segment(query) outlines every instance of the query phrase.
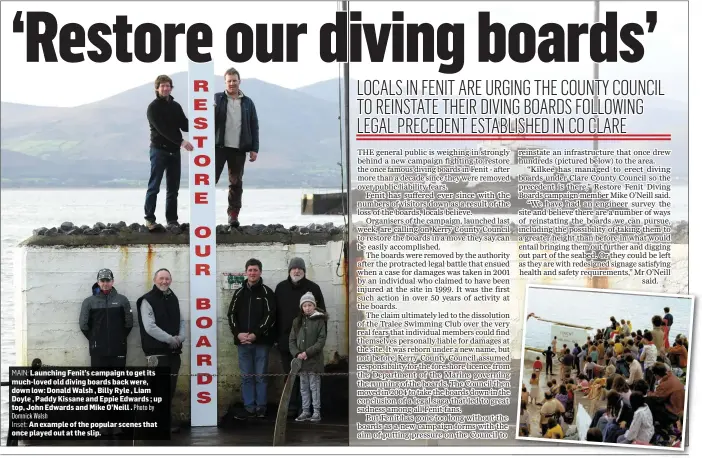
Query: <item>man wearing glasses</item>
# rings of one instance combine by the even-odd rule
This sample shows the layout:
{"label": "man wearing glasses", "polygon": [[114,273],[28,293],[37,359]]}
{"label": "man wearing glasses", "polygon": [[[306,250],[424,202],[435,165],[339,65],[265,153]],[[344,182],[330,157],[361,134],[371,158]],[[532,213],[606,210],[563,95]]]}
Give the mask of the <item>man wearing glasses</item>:
{"label": "man wearing glasses", "polygon": [[92,367],[105,368],[120,368],[126,366],[127,338],[132,329],[134,320],[130,303],[126,297],[118,293],[114,285],[114,275],[110,269],[101,269],[98,273],[96,283],[92,286],[93,294],[83,301],[79,318],[80,329],[89,341],[89,349]]}

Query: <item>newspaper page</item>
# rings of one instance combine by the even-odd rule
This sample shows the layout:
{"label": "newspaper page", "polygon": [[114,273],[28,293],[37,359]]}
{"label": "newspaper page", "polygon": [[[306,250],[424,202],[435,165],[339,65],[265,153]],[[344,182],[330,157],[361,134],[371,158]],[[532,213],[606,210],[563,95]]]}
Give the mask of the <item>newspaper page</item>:
{"label": "newspaper page", "polygon": [[226,2],[2,2],[2,377],[0,439],[2,447],[37,446],[78,454],[94,447],[187,446],[187,453],[212,453],[212,447],[264,446],[288,455],[309,446],[407,452],[407,447],[446,446],[498,453],[591,453],[688,452],[694,299],[689,290],[689,183],[689,39],[687,2],[526,1],[506,2],[456,1],[418,2]]}
{"label": "newspaper page", "polygon": [[[597,338],[599,345],[614,345],[614,338],[601,335],[611,315],[633,321],[639,333],[653,328],[652,317],[665,314],[662,306],[654,312],[634,304],[571,310],[571,301],[540,302],[528,325],[524,318],[527,284],[675,293],[688,290],[686,5],[680,4],[569,2],[530,3],[434,2],[430,10],[419,4],[374,3],[358,5],[358,31],[368,23],[391,38],[377,47],[368,46],[368,60],[386,58],[384,67],[365,62],[351,63],[351,220],[356,314],[350,325],[356,344],[349,349],[357,372],[351,384],[351,445],[527,445],[519,436],[552,437],[538,427],[549,416],[543,395],[521,410],[521,401],[529,402],[527,377],[536,358],[562,367],[563,354]],[[583,392],[574,393],[576,371],[570,378],[543,376],[537,381],[539,392],[565,390],[581,401]],[[691,335],[691,304],[677,307],[682,320],[676,330],[684,339]],[[575,430],[606,401],[574,422],[569,413],[562,438]],[[518,429],[519,411],[528,411],[536,426],[526,433]],[[667,445],[676,441],[668,434],[646,439]],[[375,43],[365,27],[364,41]],[[523,332],[541,324],[528,337]]]}

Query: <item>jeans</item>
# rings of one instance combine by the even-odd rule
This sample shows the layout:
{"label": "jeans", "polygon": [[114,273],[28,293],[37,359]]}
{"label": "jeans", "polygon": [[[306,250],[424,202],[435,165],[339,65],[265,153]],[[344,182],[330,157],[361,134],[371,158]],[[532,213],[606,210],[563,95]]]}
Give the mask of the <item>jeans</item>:
{"label": "jeans", "polygon": [[240,210],[242,206],[243,180],[244,169],[246,161],[247,153],[238,149],[226,147],[219,147],[215,149],[215,183],[218,183],[226,162],[228,169],[229,190],[228,193],[228,206],[227,213],[230,214],[236,210]]}
{"label": "jeans", "polygon": [[255,410],[265,410],[267,405],[267,393],[268,377],[264,376],[267,374],[270,346],[263,344],[247,344],[245,345],[238,345],[238,353],[239,367],[242,378],[241,388],[244,406],[247,411],[252,412]]}
{"label": "jeans", "polygon": [[177,201],[181,177],[181,155],[179,150],[177,153],[169,152],[159,148],[150,147],[150,161],[151,165],[150,174],[146,196],[144,209],[145,213],[145,219],[152,222],[156,222],[155,209],[156,211],[157,198],[164,173],[166,173],[166,222],[178,222],[178,205]]}

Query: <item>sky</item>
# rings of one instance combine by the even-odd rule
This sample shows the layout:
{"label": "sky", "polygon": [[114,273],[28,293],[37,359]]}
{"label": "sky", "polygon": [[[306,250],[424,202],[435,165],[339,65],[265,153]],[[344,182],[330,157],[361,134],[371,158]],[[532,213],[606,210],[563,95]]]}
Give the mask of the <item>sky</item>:
{"label": "sky", "polygon": [[[242,75],[242,90],[247,78],[256,78],[292,89],[341,76],[341,64],[323,62],[319,56],[319,29],[323,23],[333,22],[338,2],[288,2],[1,2],[1,101],[51,106],[75,106],[99,100],[151,81],[159,74],[186,71],[188,61],[183,35],[177,41],[178,57],[176,63],[121,63],[113,56],[107,63],[26,63],[26,34],[13,33],[12,21],[17,11],[49,11],[56,17],[59,27],[72,21],[88,27],[97,21],[112,25],[116,15],[126,15],[134,28],[142,23],[185,23],[186,27],[198,22],[207,23],[213,31],[213,57],[217,74],[233,65],[225,53],[226,31],[232,23],[307,23],[308,33],[300,37],[299,62],[261,64],[255,58],[245,63],[234,64]],[[466,60],[463,71],[449,78],[516,78],[520,77],[589,78],[592,74],[592,64],[586,57],[579,63],[545,64],[539,62],[486,64],[477,64],[477,12],[483,10],[491,10],[492,19],[508,26],[522,21],[538,26],[548,22],[592,22],[594,8],[591,2],[495,2],[490,4],[478,2],[433,2],[429,9],[424,2],[351,2],[352,9],[363,11],[363,22],[391,22],[391,11],[404,10],[406,23],[429,22],[437,26],[442,22],[465,23]],[[659,12],[656,32],[640,37],[647,51],[644,59],[636,64],[603,64],[600,68],[601,77],[660,78],[666,81],[667,96],[680,100],[687,100],[687,8],[684,2],[661,3],[649,2],[604,2],[602,8],[602,19],[606,10],[619,10],[619,25],[631,21],[643,23],[646,9],[655,9]],[[363,63],[349,65],[352,79],[413,77],[448,78],[438,72],[439,59],[432,63],[391,63],[389,49],[384,63],[369,63],[366,50]],[[589,45],[584,37],[581,41],[581,55],[587,56]],[[533,5],[549,5],[545,9]],[[85,51],[94,49],[89,43]]]}

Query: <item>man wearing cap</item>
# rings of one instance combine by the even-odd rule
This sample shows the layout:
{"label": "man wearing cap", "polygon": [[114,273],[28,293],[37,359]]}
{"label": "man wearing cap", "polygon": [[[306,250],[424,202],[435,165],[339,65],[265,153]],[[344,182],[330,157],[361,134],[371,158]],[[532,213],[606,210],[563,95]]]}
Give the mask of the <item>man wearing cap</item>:
{"label": "man wearing cap", "polygon": [[110,269],[101,269],[97,275],[97,280],[92,287],[92,295],[83,301],[79,317],[79,327],[89,341],[89,350],[92,367],[126,367],[127,337],[133,326],[133,315],[129,300],[114,289],[114,275]]}
{"label": "man wearing cap", "polygon": [[[294,257],[290,261],[288,270],[289,274],[287,279],[282,281],[276,286],[275,293],[277,306],[276,310],[277,344],[284,372],[289,374],[291,367],[291,362],[294,357],[289,351],[289,337],[294,319],[300,314],[300,300],[305,293],[312,293],[315,299],[317,308],[326,313],[324,299],[320,287],[306,277],[306,268],[304,260],[299,257]],[[296,417],[301,406],[299,379],[296,379],[291,396],[288,413],[288,417]]]}
{"label": "man wearing cap", "polygon": [[[142,348],[147,359],[147,365],[155,367],[169,367],[171,376],[170,391],[171,403],[175,394],[181,362],[182,347],[185,340],[185,322],[180,310],[178,298],[170,288],[173,278],[167,269],[162,268],[155,272],[153,289],[137,300],[138,317],[140,327]],[[172,427],[171,432],[179,432],[179,427]]]}

